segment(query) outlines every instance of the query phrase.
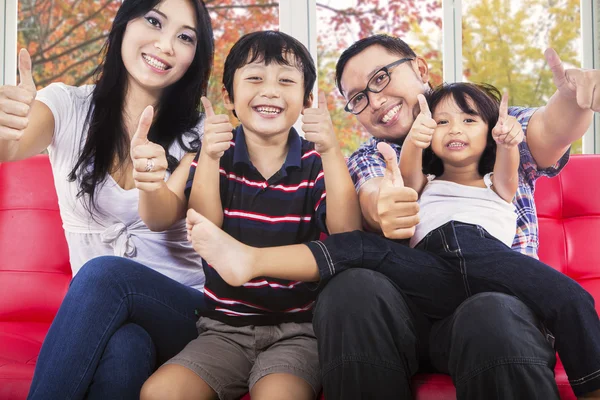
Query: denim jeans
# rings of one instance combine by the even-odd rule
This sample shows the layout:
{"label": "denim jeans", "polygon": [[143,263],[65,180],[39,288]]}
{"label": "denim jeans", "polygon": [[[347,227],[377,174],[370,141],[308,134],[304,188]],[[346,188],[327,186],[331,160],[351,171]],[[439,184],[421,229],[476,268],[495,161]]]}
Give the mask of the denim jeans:
{"label": "denim jeans", "polygon": [[85,264],[74,278],[44,341],[37,363],[28,399],[138,399],[141,386],[155,368],[179,352],[188,342],[197,337],[196,322],[196,309],[205,307],[203,293],[179,283],[134,261],[120,257],[104,256],[92,260]]}
{"label": "denim jeans", "polygon": [[[412,304],[430,320],[450,326],[457,323],[453,318],[465,301],[470,300],[477,294],[487,292],[503,293],[517,298],[533,311],[548,329],[556,335],[556,345],[576,396],[600,388],[600,346],[595,339],[600,332],[600,325],[592,297],[572,279],[536,260],[511,250],[480,227],[461,223],[451,222],[435,230],[426,236],[416,250],[375,235],[361,232],[332,235],[322,242],[313,242],[308,245],[317,261],[322,278],[326,279],[347,269],[360,267],[376,270],[389,278]],[[484,364],[471,367],[472,371],[463,370],[462,375],[457,377],[458,370],[453,373],[452,356],[446,369],[452,374],[458,389],[463,379],[485,368]],[[502,320],[492,320],[489,315],[478,315],[478,319],[500,332],[506,330],[507,324]],[[531,357],[506,354],[505,359],[522,358],[521,362],[526,364]],[[544,357],[534,357],[533,364],[548,364]],[[518,330],[511,333],[520,341],[522,333]],[[482,355],[490,351],[488,345],[480,350]],[[521,388],[514,388],[520,391],[517,398],[529,398],[520,393]],[[506,376],[515,376],[520,374],[516,371]],[[440,341],[439,330],[434,331]],[[433,364],[444,369],[433,359]]]}

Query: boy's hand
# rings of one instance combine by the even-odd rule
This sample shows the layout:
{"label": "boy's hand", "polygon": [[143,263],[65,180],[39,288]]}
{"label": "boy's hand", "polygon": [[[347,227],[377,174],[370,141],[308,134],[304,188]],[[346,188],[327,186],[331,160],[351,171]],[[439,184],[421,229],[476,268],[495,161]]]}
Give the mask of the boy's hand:
{"label": "boy's hand", "polygon": [[149,141],[147,137],[153,118],[153,106],[147,106],[141,114],[137,129],[130,142],[130,154],[133,165],[133,175],[135,186],[140,190],[148,192],[156,191],[163,185],[168,164],[163,147],[155,143]]}
{"label": "boy's hand", "polygon": [[22,136],[25,129],[29,123],[29,113],[37,92],[35,84],[32,75],[32,64],[30,56],[26,49],[22,49],[19,54],[19,61],[18,65],[20,78],[20,82],[18,86],[9,86],[11,85],[0,86],[0,140],[18,141]]}
{"label": "boy's hand", "polygon": [[492,130],[492,136],[498,146],[501,146],[507,148],[512,148],[516,146],[524,140],[524,133],[521,125],[514,116],[508,116],[508,93],[504,91],[499,109],[499,117],[496,125]]}
{"label": "boy's hand", "polygon": [[569,98],[576,99],[578,106],[583,109],[590,109],[600,113],[600,70],[569,69],[565,70],[560,59],[555,50],[548,48],[544,54],[547,62],[553,74],[553,79],[559,93]]}
{"label": "boy's hand", "polygon": [[420,93],[417,97],[420,107],[420,112],[414,122],[408,135],[410,139],[418,148],[425,149],[430,146],[435,129],[437,125],[436,121],[432,117],[432,115],[425,97]]}
{"label": "boy's hand", "polygon": [[224,152],[230,148],[233,137],[233,128],[228,116],[223,114],[215,115],[212,104],[204,95],[201,100],[205,110],[206,118],[204,125],[204,133],[202,143],[201,154],[203,153],[213,160],[218,160],[223,156]]}
{"label": "boy's hand", "polygon": [[405,187],[400,170],[398,166],[397,155],[393,148],[385,142],[381,142],[376,146],[386,161],[386,171],[380,185],[377,203],[377,211],[380,227],[385,237],[392,239],[406,239],[412,237],[415,231],[415,227],[419,221],[418,213],[419,207],[417,203],[418,195],[416,191],[409,187]]}
{"label": "boy's hand", "polygon": [[329,112],[327,106],[327,100],[324,92],[319,90],[318,104],[318,108],[308,108],[304,110],[302,120],[303,124],[302,129],[305,133],[306,140],[315,143],[315,150],[322,155],[339,148],[339,146]]}

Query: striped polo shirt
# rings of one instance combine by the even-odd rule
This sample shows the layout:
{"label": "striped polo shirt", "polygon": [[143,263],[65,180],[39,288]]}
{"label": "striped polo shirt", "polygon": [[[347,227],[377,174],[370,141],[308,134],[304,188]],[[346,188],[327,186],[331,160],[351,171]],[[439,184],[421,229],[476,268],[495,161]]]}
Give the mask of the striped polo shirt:
{"label": "striped polo shirt", "polygon": [[[314,145],[300,137],[293,127],[290,131],[288,141],[288,153],[282,168],[266,181],[249,159],[243,128],[240,124],[234,131],[231,146],[220,159],[220,192],[223,210],[223,230],[241,242],[254,247],[269,247],[303,243],[318,239],[321,232],[326,232],[325,219],[325,185],[320,155],[314,149]],[[285,322],[309,322],[312,317],[312,308],[317,294],[315,284],[261,277],[253,280],[240,287],[233,287],[224,282],[216,271],[204,261],[203,265],[206,277],[205,295],[208,311],[203,311],[202,315],[233,325],[273,325]],[[191,167],[185,193],[189,199],[199,152]]]}

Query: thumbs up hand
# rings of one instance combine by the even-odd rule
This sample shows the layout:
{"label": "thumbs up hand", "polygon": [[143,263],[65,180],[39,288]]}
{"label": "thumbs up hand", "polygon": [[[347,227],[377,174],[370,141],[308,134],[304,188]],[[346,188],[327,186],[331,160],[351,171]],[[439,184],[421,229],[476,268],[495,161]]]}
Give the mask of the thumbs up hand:
{"label": "thumbs up hand", "polygon": [[26,49],[22,49],[19,54],[19,69],[20,81],[18,86],[5,85],[0,87],[0,140],[19,140],[22,136],[25,129],[29,123],[29,114],[37,92],[36,88],[32,75],[32,64],[30,56]]}
{"label": "thumbs up hand", "polygon": [[209,99],[203,96],[201,100],[205,110],[206,119],[204,125],[204,133],[202,143],[201,154],[203,153],[213,160],[219,160],[230,147],[233,136],[232,132],[233,128],[228,116],[224,114],[215,115],[212,104]]}
{"label": "thumbs up hand", "polygon": [[544,54],[547,62],[553,74],[553,80],[559,92],[568,98],[576,99],[578,106],[583,109],[590,109],[596,112],[600,112],[600,70],[594,69],[588,70],[576,68],[570,69],[564,69],[562,62],[555,50],[548,48]]}
{"label": "thumbs up hand", "polygon": [[303,113],[302,122],[303,122],[302,129],[305,133],[306,140],[315,143],[315,150],[323,155],[340,148],[336,137],[333,125],[327,106],[327,100],[324,92],[320,90],[318,100],[318,108],[306,108]]}
{"label": "thumbs up hand", "polygon": [[521,125],[514,116],[508,115],[508,92],[503,93],[503,94],[499,109],[499,115],[498,120],[492,131],[492,136],[498,145],[507,148],[512,148],[516,146],[524,140],[524,133]]}
{"label": "thumbs up hand", "polygon": [[130,141],[130,154],[133,165],[133,176],[135,185],[140,191],[150,192],[158,190],[165,182],[166,171],[168,164],[163,147],[148,140],[148,133],[152,123],[154,110],[152,106],[147,106],[141,114],[137,129]]}
{"label": "thumbs up hand", "polygon": [[415,231],[415,227],[419,221],[418,213],[419,207],[417,203],[418,195],[416,191],[409,187],[405,187],[398,164],[397,153],[388,143],[381,142],[376,146],[386,161],[386,169],[379,188],[377,203],[377,213],[380,227],[385,237],[392,239],[406,239],[412,237]]}
{"label": "thumbs up hand", "polygon": [[424,149],[430,146],[435,129],[437,124],[433,118],[427,102],[425,98],[421,93],[417,97],[421,110],[414,122],[408,135],[408,139],[412,141],[418,148]]}

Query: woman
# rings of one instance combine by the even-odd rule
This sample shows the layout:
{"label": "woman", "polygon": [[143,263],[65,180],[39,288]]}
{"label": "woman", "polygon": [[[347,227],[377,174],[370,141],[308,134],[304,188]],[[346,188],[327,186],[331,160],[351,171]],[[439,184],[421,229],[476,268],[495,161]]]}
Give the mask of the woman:
{"label": "woman", "polygon": [[[173,356],[197,335],[195,327],[195,309],[202,307],[203,277],[200,260],[185,241],[184,210],[175,209],[180,221],[161,233],[153,233],[141,221],[138,210],[165,185],[183,190],[189,167],[198,146],[202,125],[199,109],[200,97],[205,94],[212,66],[214,42],[209,16],[202,0],[125,0],[116,16],[106,44],[104,62],[99,66],[96,86],[72,87],[55,83],[37,93],[31,74],[31,62],[26,50],[19,55],[20,86],[0,86],[0,162],[30,157],[48,146],[74,277],[70,288],[48,333],[39,356],[29,398],[100,398],[105,399],[138,398],[141,385],[159,363]],[[148,110],[141,119],[142,112],[149,104],[156,110],[153,121]]]}

